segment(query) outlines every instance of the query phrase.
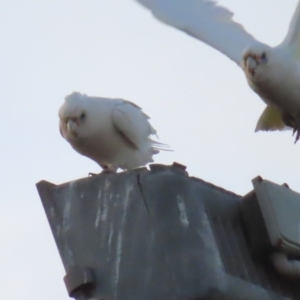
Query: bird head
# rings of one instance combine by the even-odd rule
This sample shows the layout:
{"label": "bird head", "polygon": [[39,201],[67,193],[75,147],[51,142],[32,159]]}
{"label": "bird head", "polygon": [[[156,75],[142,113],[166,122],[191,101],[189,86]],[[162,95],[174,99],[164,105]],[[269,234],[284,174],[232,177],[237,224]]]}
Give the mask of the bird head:
{"label": "bird head", "polygon": [[65,102],[59,110],[60,126],[60,132],[63,137],[67,139],[73,139],[71,140],[77,139],[80,135],[81,130],[87,120],[87,112],[85,108],[85,101],[86,95],[78,93],[79,92],[75,92],[65,97]]}
{"label": "bird head", "polygon": [[268,46],[259,44],[254,46],[250,47],[244,51],[243,56],[242,67],[248,77],[254,78],[259,75],[260,72],[264,70],[268,65],[270,61],[270,50]]}

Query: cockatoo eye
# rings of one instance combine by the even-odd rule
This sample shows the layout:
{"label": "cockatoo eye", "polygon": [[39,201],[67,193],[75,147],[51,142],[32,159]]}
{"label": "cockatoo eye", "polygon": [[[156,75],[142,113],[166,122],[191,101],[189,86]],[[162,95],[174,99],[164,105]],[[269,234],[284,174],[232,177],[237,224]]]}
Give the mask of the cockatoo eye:
{"label": "cockatoo eye", "polygon": [[264,52],[263,52],[260,59],[262,63],[267,63],[268,62],[266,53]]}
{"label": "cockatoo eye", "polygon": [[83,122],[86,118],[86,114],[83,112],[80,116],[80,121]]}

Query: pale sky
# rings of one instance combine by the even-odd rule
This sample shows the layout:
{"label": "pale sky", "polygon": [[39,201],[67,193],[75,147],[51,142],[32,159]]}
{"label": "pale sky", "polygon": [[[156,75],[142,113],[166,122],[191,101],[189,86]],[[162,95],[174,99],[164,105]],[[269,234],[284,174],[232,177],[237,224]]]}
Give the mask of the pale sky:
{"label": "pale sky", "polygon": [[[1,152],[0,184],[1,188],[0,215],[0,299],[11,300],[38,300],[69,299],[63,281],[64,271],[34,183],[43,179],[58,184],[86,176],[90,172],[99,172],[100,168],[92,161],[74,152],[67,142],[59,135],[57,111],[67,94],[77,91],[93,96],[125,98],[138,104],[150,116],[162,142],[169,144],[176,151],[158,154],[155,158],[156,163],[170,164],[174,161],[186,165],[190,174],[242,195],[252,190],[251,179],[258,175],[277,183],[287,182],[293,190],[300,191],[300,143],[294,145],[294,139],[290,131],[278,133],[253,133],[256,123],[265,106],[256,94],[250,90],[241,70],[225,56],[200,42],[177,30],[160,23],[146,10],[132,0],[0,0],[0,81],[2,113],[0,120]],[[297,0],[224,0],[219,2],[235,12],[235,19],[242,23],[250,33],[260,40],[271,45],[279,44],[286,34],[289,22],[296,5]]]}

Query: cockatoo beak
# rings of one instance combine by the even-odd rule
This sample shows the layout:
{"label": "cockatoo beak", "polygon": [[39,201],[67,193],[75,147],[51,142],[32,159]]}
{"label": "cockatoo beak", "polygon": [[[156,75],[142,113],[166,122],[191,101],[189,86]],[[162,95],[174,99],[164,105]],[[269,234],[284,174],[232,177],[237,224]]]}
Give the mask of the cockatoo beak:
{"label": "cockatoo beak", "polygon": [[68,119],[67,124],[67,128],[70,133],[75,136],[77,136],[77,127],[78,127],[76,122],[74,120],[70,119]]}
{"label": "cockatoo beak", "polygon": [[257,66],[259,63],[256,57],[250,56],[249,55],[246,59],[245,64],[248,71],[251,75],[254,75],[254,70]]}

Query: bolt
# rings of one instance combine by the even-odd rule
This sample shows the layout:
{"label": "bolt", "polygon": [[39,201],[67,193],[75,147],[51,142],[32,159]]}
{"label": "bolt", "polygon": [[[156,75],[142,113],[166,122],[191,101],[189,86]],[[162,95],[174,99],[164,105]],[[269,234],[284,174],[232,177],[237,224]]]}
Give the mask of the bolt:
{"label": "bolt", "polygon": [[176,162],[174,162],[172,166],[176,168],[178,168],[182,170],[186,170],[187,167],[186,166]]}
{"label": "bolt", "polygon": [[262,183],[263,182],[263,178],[261,176],[257,176],[256,178],[259,183]]}

